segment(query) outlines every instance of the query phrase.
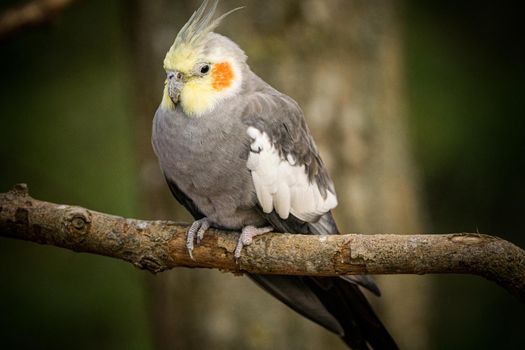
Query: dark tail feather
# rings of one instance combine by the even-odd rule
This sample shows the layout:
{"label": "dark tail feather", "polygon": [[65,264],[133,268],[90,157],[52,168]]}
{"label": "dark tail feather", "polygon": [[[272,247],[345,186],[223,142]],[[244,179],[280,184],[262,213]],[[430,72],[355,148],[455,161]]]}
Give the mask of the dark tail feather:
{"label": "dark tail feather", "polygon": [[329,312],[338,320],[344,331],[343,341],[353,349],[398,349],[394,340],[376,315],[366,298],[356,285],[339,278],[327,277],[310,278],[310,287]]}
{"label": "dark tail feather", "polygon": [[339,335],[346,344],[353,349],[359,350],[364,349],[389,350],[398,348],[395,342],[376,315],[365,297],[357,285],[337,277],[314,277],[270,275],[249,275],[251,279],[282,302],[301,314],[331,331]]}
{"label": "dark tail feather", "polygon": [[[299,313],[339,335],[348,346],[355,350],[368,349],[383,350],[398,349],[396,343],[378,318],[357,284],[363,286],[379,296],[379,290],[370,276],[321,277],[261,275],[250,275],[252,279],[263,288],[284,303]],[[283,220],[274,212],[273,212],[265,215],[269,223],[279,232],[284,232],[308,234],[337,234],[339,231],[330,211],[314,223],[306,223],[291,215],[288,219]]]}

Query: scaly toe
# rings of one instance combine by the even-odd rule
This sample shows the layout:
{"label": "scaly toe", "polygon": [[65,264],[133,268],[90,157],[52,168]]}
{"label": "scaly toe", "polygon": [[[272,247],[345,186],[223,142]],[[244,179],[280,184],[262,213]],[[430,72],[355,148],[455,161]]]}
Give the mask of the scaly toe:
{"label": "scaly toe", "polygon": [[211,225],[211,224],[207,218],[203,218],[195,221],[190,227],[187,232],[186,243],[186,247],[189,255],[192,260],[194,259],[192,252],[194,248],[194,241],[197,236],[197,245],[201,241],[206,231]]}
{"label": "scaly toe", "polygon": [[244,245],[241,238],[239,238],[239,239],[236,246],[234,253],[234,258],[237,262],[238,261],[241,255],[241,252]]}
{"label": "scaly toe", "polygon": [[253,237],[272,231],[274,229],[271,227],[267,227],[257,228],[251,225],[243,228],[240,236],[238,240],[237,245],[234,252],[234,257],[237,262],[241,255],[242,250],[244,246],[250,245],[253,241]]}
{"label": "scaly toe", "polygon": [[197,232],[197,244],[201,244],[200,243],[202,240],[206,231],[210,228],[210,223],[207,219],[206,221],[204,221]]}

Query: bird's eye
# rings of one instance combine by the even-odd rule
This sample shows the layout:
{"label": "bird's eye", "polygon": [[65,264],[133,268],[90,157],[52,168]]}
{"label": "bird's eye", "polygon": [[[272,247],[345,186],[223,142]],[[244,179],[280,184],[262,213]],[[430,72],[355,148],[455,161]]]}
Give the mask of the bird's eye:
{"label": "bird's eye", "polygon": [[210,68],[211,67],[207,64],[205,64],[200,67],[200,72],[201,74],[205,74],[209,72]]}

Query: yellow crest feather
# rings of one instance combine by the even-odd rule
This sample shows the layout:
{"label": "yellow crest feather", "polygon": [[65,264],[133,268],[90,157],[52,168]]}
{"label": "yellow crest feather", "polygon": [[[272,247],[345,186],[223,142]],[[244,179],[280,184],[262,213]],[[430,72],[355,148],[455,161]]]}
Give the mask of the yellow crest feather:
{"label": "yellow crest feather", "polygon": [[182,28],[177,35],[173,44],[167,53],[164,62],[164,68],[173,70],[176,66],[180,71],[189,71],[197,61],[202,51],[207,34],[214,30],[226,16],[242,8],[240,7],[231,10],[217,18],[212,20],[216,10],[219,0],[212,0],[211,6],[209,6],[210,0],[205,0],[198,9],[193,14],[188,21]]}

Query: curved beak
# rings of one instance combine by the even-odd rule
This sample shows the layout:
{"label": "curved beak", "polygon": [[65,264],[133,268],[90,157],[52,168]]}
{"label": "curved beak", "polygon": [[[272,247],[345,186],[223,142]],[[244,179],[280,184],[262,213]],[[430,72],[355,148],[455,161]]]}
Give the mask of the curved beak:
{"label": "curved beak", "polygon": [[178,72],[170,72],[167,74],[168,94],[168,95],[174,104],[176,104],[179,102],[181,91],[185,83],[185,80],[182,74]]}

